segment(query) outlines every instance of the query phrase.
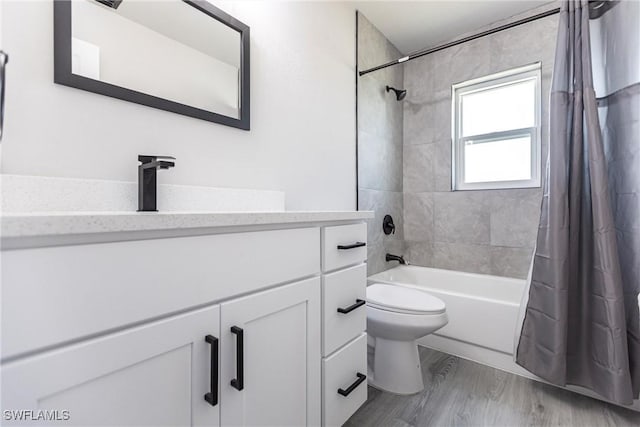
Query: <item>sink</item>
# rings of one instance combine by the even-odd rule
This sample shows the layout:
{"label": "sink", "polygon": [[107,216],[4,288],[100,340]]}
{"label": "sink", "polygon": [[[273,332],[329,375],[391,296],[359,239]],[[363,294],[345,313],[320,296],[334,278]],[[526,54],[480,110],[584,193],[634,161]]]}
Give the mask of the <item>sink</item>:
{"label": "sink", "polygon": [[[22,213],[69,212],[136,212],[138,208],[138,187],[137,182],[13,175],[2,174],[0,178],[1,182],[1,205],[3,214]],[[285,210],[285,192],[268,190],[224,188],[167,184],[159,184],[157,192],[158,200],[158,211],[163,212],[280,212]]]}

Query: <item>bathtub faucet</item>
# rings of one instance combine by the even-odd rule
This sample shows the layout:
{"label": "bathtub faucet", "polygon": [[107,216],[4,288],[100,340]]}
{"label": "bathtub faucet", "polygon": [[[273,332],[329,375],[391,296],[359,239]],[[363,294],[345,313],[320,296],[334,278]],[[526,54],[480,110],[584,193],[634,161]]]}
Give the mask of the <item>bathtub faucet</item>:
{"label": "bathtub faucet", "polygon": [[399,256],[387,253],[385,258],[386,262],[394,261],[398,261],[400,264],[405,265],[409,265],[409,262],[406,261],[403,257],[404,256]]}

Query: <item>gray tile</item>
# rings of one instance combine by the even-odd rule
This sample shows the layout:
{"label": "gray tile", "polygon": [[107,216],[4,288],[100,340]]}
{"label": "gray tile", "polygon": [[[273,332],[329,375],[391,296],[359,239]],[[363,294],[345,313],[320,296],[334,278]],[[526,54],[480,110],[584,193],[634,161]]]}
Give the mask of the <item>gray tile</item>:
{"label": "gray tile", "polygon": [[367,18],[362,13],[358,13],[358,32],[357,36],[358,48],[358,62],[362,69],[369,68],[375,65],[375,63],[384,59],[383,54],[380,49],[380,41],[381,37],[379,33]]}
{"label": "gray tile", "polygon": [[403,170],[403,158],[402,154],[403,150],[402,141],[400,137],[396,138],[392,138],[384,136],[374,135],[360,130],[358,142],[358,183],[361,188],[401,192],[403,184]]}
{"label": "gray tile", "polygon": [[[368,20],[362,13],[359,13],[358,30],[358,67],[360,71],[400,58],[402,55],[392,43],[373,25]],[[367,75],[373,77],[386,84],[393,86],[402,86],[403,74],[403,65],[380,70]]]}
{"label": "gray tile", "polygon": [[[369,74],[359,78],[358,83],[358,130],[381,136],[396,137],[401,138],[403,131],[403,102],[398,102],[393,94],[386,92],[386,85],[390,84],[389,80],[381,79],[373,74]],[[402,86],[400,69],[396,72],[400,77],[400,82],[397,86]]]}
{"label": "gray tile", "polygon": [[540,189],[516,189],[512,190],[491,191],[487,198],[491,213],[490,221],[491,245],[524,248],[529,248],[535,245],[540,215],[541,199],[542,195]]}
{"label": "gray tile", "polygon": [[446,49],[429,55],[432,59],[433,89],[432,87],[433,92],[437,91],[450,90],[453,82],[450,78],[449,71],[450,58],[452,54],[451,49]]}
{"label": "gray tile", "polygon": [[491,247],[484,245],[477,245],[450,243],[435,242],[433,245],[433,252],[432,265],[437,268],[476,273],[489,274],[492,272],[491,265]]}
{"label": "gray tile", "polygon": [[431,143],[443,139],[450,139],[451,131],[451,103],[450,92],[444,92],[433,94],[431,99],[427,102],[418,103],[408,99],[404,101],[404,123],[403,136],[405,145],[414,145]]}
{"label": "gray tile", "polygon": [[374,224],[368,230],[370,237],[374,236],[377,240],[382,234],[382,224],[384,216],[388,214],[393,217],[396,228],[396,233],[391,237],[403,239],[403,192],[398,192],[374,190],[360,188],[358,192],[359,196],[359,210],[370,210],[374,211],[375,217],[369,220]]}
{"label": "gray tile", "polygon": [[433,193],[404,193],[404,238],[408,241],[432,241],[434,236],[434,218]]}
{"label": "gray tile", "polygon": [[370,21],[360,12],[358,15],[358,62],[361,70],[373,67],[398,58],[400,53]]}
{"label": "gray tile", "polygon": [[396,255],[404,255],[406,252],[406,246],[403,240],[391,238],[383,238],[382,245],[378,245],[372,248],[369,248],[367,261],[368,265],[367,271],[369,275],[375,274],[397,266],[397,262],[386,262],[385,255],[388,253]]}
{"label": "gray tile", "polygon": [[435,144],[424,144],[420,145],[405,145],[403,151],[403,190],[408,193],[434,191],[435,187],[435,181],[433,164],[434,160],[435,148]]}
{"label": "gray tile", "polygon": [[486,195],[476,192],[464,191],[466,192],[434,193],[435,214],[434,237],[436,242],[479,244],[490,244],[490,211],[485,202]]}
{"label": "gray tile", "polygon": [[490,51],[491,73],[502,71],[540,61],[542,65],[543,73],[551,70],[553,66],[558,23],[558,14],[552,16],[515,27],[509,30],[497,33],[487,38],[490,44]]}
{"label": "gray tile", "polygon": [[452,124],[451,120],[452,116],[451,105],[451,91],[445,91],[438,94],[436,100],[433,105],[432,114],[433,128],[431,134],[432,142],[451,139],[451,128]]}
{"label": "gray tile", "polygon": [[533,252],[533,248],[522,248],[498,247],[492,246],[490,249],[491,274],[500,276],[524,279],[527,277],[531,262]]}
{"label": "gray tile", "polygon": [[[459,270],[522,277],[528,270],[529,251],[536,234],[539,208],[539,194],[534,190],[511,190],[468,192],[451,192],[451,85],[463,81],[506,69],[542,60],[543,90],[542,154],[543,172],[548,144],[548,96],[555,44],[556,16],[432,54],[398,67],[391,67],[359,79],[359,134],[361,207],[374,210],[377,216],[369,222],[369,273],[381,271],[389,267],[383,260],[385,252],[404,252],[408,259],[417,265],[434,266]],[[361,16],[359,40],[359,68],[363,69],[397,58],[399,53],[367,19]],[[382,218],[387,212],[393,215],[399,231],[396,236],[383,236],[381,229]],[[384,91],[385,84],[408,89],[408,96],[401,104]]]}
{"label": "gray tile", "polygon": [[[385,102],[385,116],[384,120],[386,120],[391,133],[390,134],[401,146],[403,143],[403,126],[404,128],[403,118],[404,114],[403,109],[403,101],[397,101],[395,95],[391,93],[385,93],[386,97]],[[396,85],[396,87],[402,87],[402,83]]]}
{"label": "gray tile", "polygon": [[[368,258],[368,274],[370,275],[387,269],[393,267],[385,262],[384,255],[388,252],[401,254],[404,252],[402,212],[402,193],[370,190],[361,190],[359,192],[359,209],[366,210],[373,210],[375,214],[375,218],[367,220]],[[382,230],[382,219],[387,213],[392,215],[397,229],[396,233],[391,235],[385,235]]]}
{"label": "gray tile", "polygon": [[[359,198],[358,202],[360,210],[373,210],[374,213],[379,212],[381,203],[379,195],[380,192],[373,190],[361,190],[359,192]],[[377,218],[367,219],[367,244],[370,251],[373,248],[382,246],[382,234],[377,226]]]}
{"label": "gray tile", "polygon": [[434,163],[433,164],[435,181],[435,190],[439,192],[447,192],[452,190],[452,152],[451,141],[448,139],[437,141],[435,144]]}
{"label": "gray tile", "polygon": [[484,76],[489,74],[490,66],[490,46],[488,38],[484,37],[459,45],[435,53],[434,62],[434,90],[438,91],[443,90],[450,90],[452,84],[459,83],[467,80]]}
{"label": "gray tile", "polygon": [[[375,218],[367,221],[368,229],[368,273],[373,274],[390,267],[384,260],[384,254],[392,250],[398,252],[404,252],[402,215],[403,205],[403,105],[391,94],[385,91],[386,84],[398,88],[403,88],[404,72],[403,67],[392,67],[358,78],[358,106],[359,166],[358,170],[359,186],[359,208],[375,211]],[[359,13],[358,52],[358,64],[360,71],[400,57],[400,53],[363,15]],[[385,236],[382,231],[382,220],[385,214],[391,214],[395,220],[397,231],[395,235]]]}
{"label": "gray tile", "polygon": [[368,248],[367,265],[367,275],[370,276],[378,273],[387,269],[386,263],[385,263],[383,258],[384,254],[384,247],[380,246],[375,247],[370,244]]}
{"label": "gray tile", "polygon": [[358,210],[374,210],[375,206],[374,196],[375,190],[372,190],[360,188],[358,190]]}
{"label": "gray tile", "polygon": [[366,75],[359,78],[358,83],[358,130],[362,130],[375,135],[379,135],[392,136],[392,126],[385,121],[386,115],[386,102],[387,102],[385,90],[381,83],[371,75]]}
{"label": "gray tile", "polygon": [[[396,88],[404,88],[404,64],[402,65],[398,65],[381,70],[374,73],[379,73],[378,76],[382,82]],[[388,61],[396,60],[403,56],[391,43],[387,44],[388,55],[391,59]]]}
{"label": "gray tile", "polygon": [[413,265],[427,267],[431,267],[434,265],[433,258],[433,242],[421,241],[406,241],[405,259]]}
{"label": "gray tile", "polygon": [[433,99],[433,60],[431,54],[408,62],[404,66],[404,83],[407,90],[407,95],[406,100],[416,104],[421,104],[429,102]]}
{"label": "gray tile", "polygon": [[383,137],[377,136],[361,130],[358,134],[358,184],[360,188],[382,190],[379,186],[380,171],[384,172],[385,165],[383,165],[383,160],[380,152],[381,148],[384,144]]}
{"label": "gray tile", "polygon": [[433,141],[433,103],[418,103],[408,99],[403,102],[403,141],[405,145],[427,144]]}

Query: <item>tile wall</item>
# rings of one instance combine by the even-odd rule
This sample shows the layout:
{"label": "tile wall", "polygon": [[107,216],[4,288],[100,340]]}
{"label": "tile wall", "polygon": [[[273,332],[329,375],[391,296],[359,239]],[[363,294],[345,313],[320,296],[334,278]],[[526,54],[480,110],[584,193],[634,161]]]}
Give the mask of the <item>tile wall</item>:
{"label": "tile wall", "polygon": [[[392,93],[386,93],[385,89],[386,85],[398,88],[403,88],[403,70],[401,66],[388,68],[358,78],[358,205],[360,210],[375,210],[375,218],[368,221],[368,274],[374,274],[396,265],[396,263],[386,263],[384,259],[385,253],[403,254],[405,250],[403,238],[403,106]],[[362,14],[358,12],[358,69],[363,70],[399,58],[401,54]],[[382,219],[387,214],[392,215],[397,228],[396,233],[388,236],[382,232]]]}
{"label": "tile wall", "polygon": [[[536,237],[542,189],[525,189],[478,191],[451,191],[451,85],[464,81],[540,61],[542,65],[542,106],[543,164],[546,157],[548,141],[548,102],[555,47],[558,14],[437,52],[404,64],[404,81],[408,94],[403,104],[403,201],[404,237],[407,259],[417,265],[521,278],[526,278]],[[552,4],[528,13],[536,13],[556,5]]]}

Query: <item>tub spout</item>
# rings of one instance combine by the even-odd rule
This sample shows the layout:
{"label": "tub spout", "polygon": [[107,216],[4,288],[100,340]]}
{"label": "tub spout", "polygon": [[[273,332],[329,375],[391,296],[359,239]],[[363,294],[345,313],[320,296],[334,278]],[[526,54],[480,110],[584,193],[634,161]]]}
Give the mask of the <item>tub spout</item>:
{"label": "tub spout", "polygon": [[409,265],[409,262],[406,261],[403,257],[404,256],[399,256],[387,253],[385,258],[386,262],[397,261],[401,264],[404,265]]}

